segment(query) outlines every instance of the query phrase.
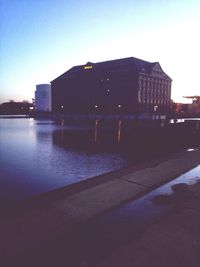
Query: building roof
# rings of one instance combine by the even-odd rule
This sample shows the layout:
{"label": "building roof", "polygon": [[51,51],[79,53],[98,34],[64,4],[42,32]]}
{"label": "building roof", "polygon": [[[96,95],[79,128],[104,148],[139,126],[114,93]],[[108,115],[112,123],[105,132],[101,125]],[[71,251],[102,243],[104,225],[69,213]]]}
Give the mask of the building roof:
{"label": "building roof", "polygon": [[77,74],[85,73],[86,70],[95,71],[105,73],[109,72],[128,71],[132,71],[136,73],[142,73],[151,74],[155,66],[159,66],[159,67],[166,77],[167,78],[171,79],[162,69],[159,63],[157,62],[150,62],[146,61],[133,57],[129,57],[127,58],[119,59],[101,62],[95,63],[91,62],[87,62],[86,64],[73,67],[52,81],[52,82],[58,79],[64,79],[70,77],[72,77]]}

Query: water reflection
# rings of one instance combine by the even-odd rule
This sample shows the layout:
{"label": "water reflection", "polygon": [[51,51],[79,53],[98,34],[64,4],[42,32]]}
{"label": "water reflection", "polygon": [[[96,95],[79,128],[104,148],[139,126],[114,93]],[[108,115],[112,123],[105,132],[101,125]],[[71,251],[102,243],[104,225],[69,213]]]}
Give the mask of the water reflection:
{"label": "water reflection", "polygon": [[94,142],[97,142],[98,132],[98,127],[99,121],[97,120],[95,120],[95,124],[94,133]]}
{"label": "water reflection", "polygon": [[[63,125],[59,125],[52,121],[48,120],[18,119],[4,119],[0,121],[0,155],[1,177],[0,184],[0,200],[5,201],[10,202],[30,196],[51,190],[98,175],[118,169],[126,165],[126,160],[118,153],[113,152],[109,149],[104,150],[104,146],[99,150],[93,146],[94,128],[88,127],[75,127]],[[86,149],[87,144],[89,148]]]}
{"label": "water reflection", "polygon": [[64,127],[61,129],[57,129],[52,132],[52,137],[53,143],[61,147],[66,148],[73,150],[85,151],[93,153],[100,152],[116,153],[120,153],[122,147],[118,146],[121,136],[121,125],[119,130],[115,129],[101,129],[100,121],[96,120],[93,127],[89,128],[81,128],[77,129]]}
{"label": "water reflection", "polygon": [[[180,183],[178,184],[172,185],[171,189],[173,193],[171,194],[163,194],[155,196],[153,200],[154,204],[161,205],[173,205],[179,210],[183,207],[184,203],[189,200],[195,199],[194,193],[190,190],[190,186],[188,184],[184,183]],[[200,182],[197,182],[197,184],[200,183]]]}
{"label": "water reflection", "polygon": [[13,200],[19,198],[23,198],[51,190],[95,176],[121,168],[125,166],[160,156],[174,149],[175,145],[182,138],[174,139],[174,135],[163,132],[157,131],[138,130],[134,125],[127,126],[125,122],[117,119],[111,123],[110,121],[102,125],[102,121],[96,120],[91,125],[81,126],[68,126],[63,119],[58,123],[51,120],[42,120],[24,119],[0,119],[0,164],[1,168],[0,193],[0,200]]}
{"label": "water reflection", "polygon": [[118,143],[120,143],[121,137],[121,132],[122,122],[123,121],[119,120],[118,125]]}

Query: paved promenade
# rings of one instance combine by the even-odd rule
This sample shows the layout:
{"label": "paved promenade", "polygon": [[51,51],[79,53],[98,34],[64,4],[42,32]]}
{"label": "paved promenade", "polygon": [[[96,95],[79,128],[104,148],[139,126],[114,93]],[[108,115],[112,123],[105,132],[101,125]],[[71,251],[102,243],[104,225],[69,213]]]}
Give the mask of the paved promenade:
{"label": "paved promenade", "polygon": [[[100,178],[101,182],[91,183],[81,186],[75,187],[68,191],[68,189],[57,191],[54,197],[50,194],[46,197],[37,199],[23,208],[12,214],[8,214],[3,216],[0,223],[0,259],[4,266],[13,266],[13,262],[21,264],[15,266],[22,266],[27,264],[30,266],[36,266],[34,261],[28,263],[28,255],[33,254],[38,249],[44,248],[57,238],[69,232],[75,227],[99,214],[124,202],[135,199],[141,196],[192,168],[196,166],[200,163],[200,150],[195,151],[179,153],[163,162],[159,162],[145,168],[134,170],[114,172],[113,174]],[[199,258],[194,258],[191,262],[187,262],[181,258],[184,250],[186,255],[190,246],[189,242],[193,244],[195,254],[200,245],[199,231],[200,220],[199,203],[200,189],[199,184],[192,188],[195,192],[195,200],[184,202],[187,208],[181,209],[181,213],[176,214],[157,224],[152,226],[137,240],[125,247],[121,248],[103,262],[100,266],[190,266],[196,267],[196,262],[200,263]],[[172,260],[172,265],[165,265],[171,261],[167,260],[168,255]],[[184,227],[188,227],[187,234],[183,235]],[[37,266],[44,266],[45,263],[37,262]],[[60,266],[52,262],[50,266]],[[150,265],[149,261],[155,262],[155,265]],[[194,239],[196,234],[199,240]],[[169,250],[169,255],[164,253]],[[190,236],[190,230],[194,234]],[[174,248],[178,249],[176,254]],[[85,262],[82,265],[88,266]],[[133,262],[139,262],[134,265]],[[188,265],[185,263],[192,263]]]}
{"label": "paved promenade", "polygon": [[172,206],[172,212],[161,219],[156,221],[128,243],[119,247],[110,255],[103,259],[103,261],[95,266],[102,267],[200,267],[200,173],[198,174],[199,181],[194,185],[188,185],[183,184],[178,187],[177,188],[172,195],[158,198],[159,205],[168,205]]}

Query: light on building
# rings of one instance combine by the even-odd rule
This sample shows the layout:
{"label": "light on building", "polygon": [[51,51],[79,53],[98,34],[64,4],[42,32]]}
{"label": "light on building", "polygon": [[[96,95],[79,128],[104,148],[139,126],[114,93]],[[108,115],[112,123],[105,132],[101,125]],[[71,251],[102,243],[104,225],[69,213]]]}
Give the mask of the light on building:
{"label": "light on building", "polygon": [[90,69],[94,68],[90,65],[88,66],[84,66],[84,69]]}
{"label": "light on building", "polygon": [[156,112],[158,108],[158,106],[156,104],[153,109],[154,109],[154,112]]}
{"label": "light on building", "polygon": [[98,105],[94,105],[94,108],[98,108]]}
{"label": "light on building", "polygon": [[63,107],[65,106],[61,105],[61,109],[65,108]]}
{"label": "light on building", "polygon": [[119,103],[118,108],[121,108],[123,106],[120,104]]}

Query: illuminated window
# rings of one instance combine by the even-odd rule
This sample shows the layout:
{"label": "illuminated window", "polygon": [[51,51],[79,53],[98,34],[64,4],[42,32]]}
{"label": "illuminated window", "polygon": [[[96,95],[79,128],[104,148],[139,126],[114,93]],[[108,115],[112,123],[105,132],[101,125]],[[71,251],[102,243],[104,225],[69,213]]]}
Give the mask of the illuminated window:
{"label": "illuminated window", "polygon": [[84,66],[84,69],[92,69],[92,66],[90,65],[88,66]]}

